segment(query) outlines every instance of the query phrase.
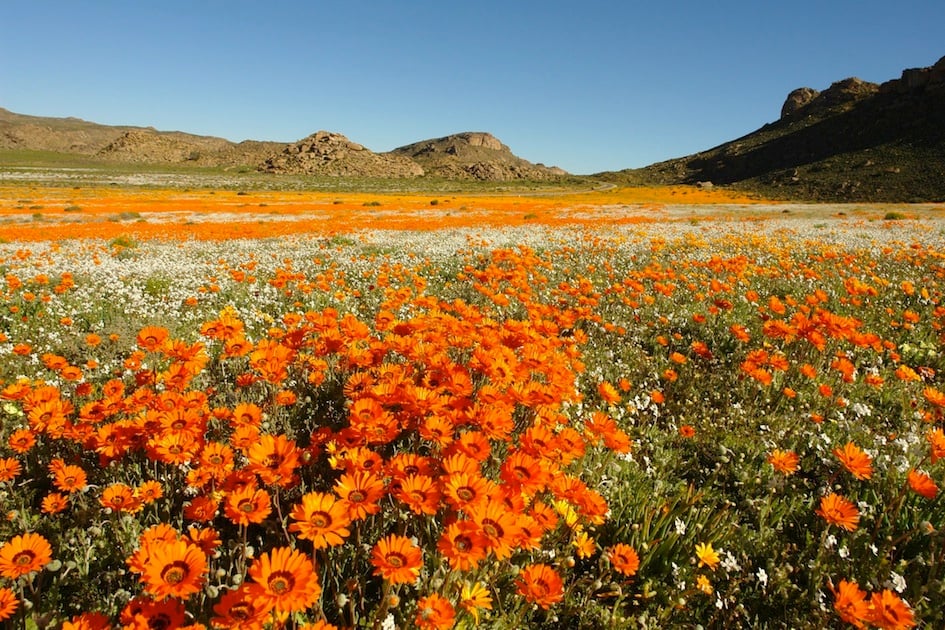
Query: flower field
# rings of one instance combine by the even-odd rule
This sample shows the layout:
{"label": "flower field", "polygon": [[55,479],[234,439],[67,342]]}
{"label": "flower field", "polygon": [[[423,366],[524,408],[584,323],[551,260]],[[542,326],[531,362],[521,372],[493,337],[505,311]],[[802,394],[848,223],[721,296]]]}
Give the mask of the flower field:
{"label": "flower field", "polygon": [[944,627],[945,582],[945,207],[781,206],[698,189],[621,189],[557,195],[440,195],[76,189],[0,186],[0,558],[0,618],[12,627],[84,629],[115,628],[706,628]]}

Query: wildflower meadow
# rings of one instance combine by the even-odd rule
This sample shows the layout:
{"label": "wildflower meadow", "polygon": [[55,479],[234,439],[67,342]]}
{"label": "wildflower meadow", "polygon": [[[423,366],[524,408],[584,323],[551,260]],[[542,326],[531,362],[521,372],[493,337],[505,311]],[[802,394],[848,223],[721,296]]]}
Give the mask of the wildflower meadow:
{"label": "wildflower meadow", "polygon": [[942,628],[945,615],[945,208],[789,207],[682,188],[645,202],[631,189],[562,197],[388,196],[80,191],[21,187],[4,190],[0,236],[0,617],[9,627],[81,629],[604,628]]}

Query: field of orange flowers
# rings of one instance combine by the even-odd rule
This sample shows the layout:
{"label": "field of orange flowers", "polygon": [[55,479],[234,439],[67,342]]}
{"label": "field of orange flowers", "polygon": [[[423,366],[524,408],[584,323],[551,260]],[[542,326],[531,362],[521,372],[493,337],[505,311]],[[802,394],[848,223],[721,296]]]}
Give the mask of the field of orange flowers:
{"label": "field of orange flowers", "polygon": [[409,195],[35,188],[0,188],[0,506],[0,618],[13,627],[82,629],[117,628],[391,628],[941,627],[945,622],[945,357],[945,207],[775,206],[712,191],[620,189],[568,195]]}

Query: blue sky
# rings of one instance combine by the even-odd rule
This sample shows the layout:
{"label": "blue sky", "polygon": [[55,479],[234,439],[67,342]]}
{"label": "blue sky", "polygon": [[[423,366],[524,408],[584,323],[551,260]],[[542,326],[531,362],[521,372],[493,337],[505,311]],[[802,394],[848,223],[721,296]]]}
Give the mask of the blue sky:
{"label": "blue sky", "polygon": [[772,2],[765,0],[574,1],[330,0],[323,1],[145,0],[5,0],[0,7],[0,106],[19,113],[47,116],[74,116],[99,123],[139,125],[244,140],[294,141],[321,129],[339,132],[377,152],[460,131],[490,131],[522,157],[582,174],[640,166],[710,148],[777,119],[786,94],[800,85],[821,89],[850,75],[878,83],[899,76],[904,68],[931,65],[945,54],[945,1],[831,0]]}

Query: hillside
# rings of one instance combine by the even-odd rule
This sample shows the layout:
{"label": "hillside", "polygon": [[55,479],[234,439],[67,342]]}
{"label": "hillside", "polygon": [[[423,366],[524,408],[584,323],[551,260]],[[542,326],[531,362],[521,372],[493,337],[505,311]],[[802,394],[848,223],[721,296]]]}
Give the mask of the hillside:
{"label": "hillside", "polygon": [[0,149],[49,152],[61,154],[72,154],[114,163],[162,165],[171,164],[186,164],[216,167],[254,167],[267,157],[284,147],[283,143],[251,141],[236,143],[217,137],[197,135],[175,131],[158,131],[151,127],[117,126],[104,125],[75,118],[38,117],[20,114],[0,108]]}
{"label": "hillside", "polygon": [[742,137],[697,154],[654,164],[643,168],[597,175],[603,179],[617,183],[731,185],[741,189],[756,191],[769,197],[831,201],[945,201],[945,56],[931,67],[904,70],[900,78],[877,84],[851,78],[836,82],[822,92],[807,87],[791,91],[783,105],[780,119]]}
{"label": "hillside", "polygon": [[532,163],[514,155],[509,148],[489,133],[479,132],[466,132],[418,142],[395,149],[389,154],[408,158],[419,164],[427,174],[448,179],[461,179],[499,181],[520,180],[543,180],[556,179],[568,174],[561,169]]}

